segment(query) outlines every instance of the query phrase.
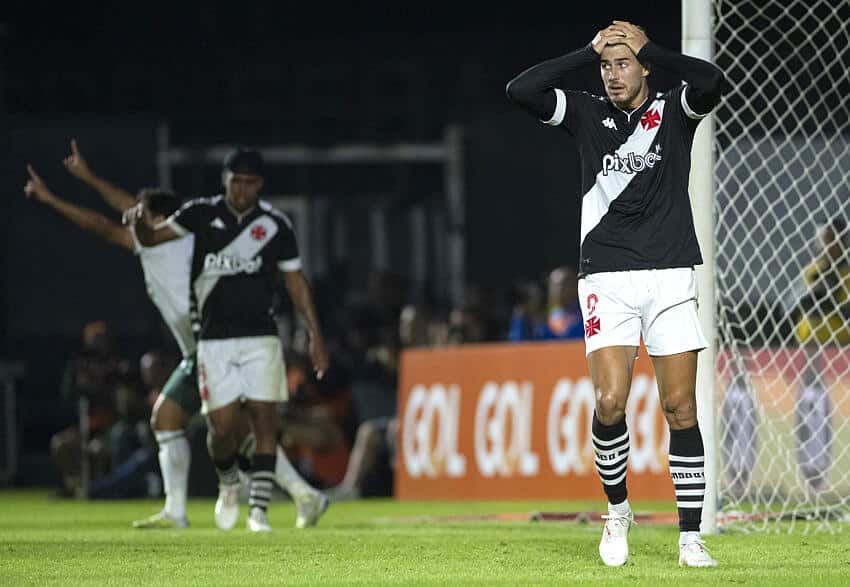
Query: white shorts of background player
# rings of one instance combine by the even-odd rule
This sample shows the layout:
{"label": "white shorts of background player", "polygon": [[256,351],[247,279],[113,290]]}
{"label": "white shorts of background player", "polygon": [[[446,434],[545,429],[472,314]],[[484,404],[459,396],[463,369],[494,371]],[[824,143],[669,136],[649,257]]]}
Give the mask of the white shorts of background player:
{"label": "white shorts of background player", "polygon": [[281,402],[287,400],[288,394],[285,367],[280,339],[275,336],[258,336],[226,339],[199,340],[197,352],[198,364],[198,381],[202,402],[202,410],[205,414],[237,401],[249,400],[271,402]]}

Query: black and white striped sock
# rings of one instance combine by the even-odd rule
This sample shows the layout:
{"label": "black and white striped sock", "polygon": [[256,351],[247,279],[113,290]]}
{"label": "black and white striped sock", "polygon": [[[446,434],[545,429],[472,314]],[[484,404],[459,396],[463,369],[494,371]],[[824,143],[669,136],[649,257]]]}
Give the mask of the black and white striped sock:
{"label": "black and white striped sock", "polygon": [[603,488],[608,498],[609,504],[614,505],[624,502],[627,497],[626,477],[630,442],[625,420],[610,426],[600,423],[594,411],[592,423],[592,436],[595,453],[596,468],[603,484]]}
{"label": "black and white striped sock", "polygon": [[255,454],[253,460],[253,468],[250,486],[249,505],[250,509],[257,508],[266,511],[271,498],[274,480],[275,454]]}
{"label": "black and white striped sock", "polygon": [[699,532],[706,484],[704,470],[704,446],[698,425],[687,429],[670,431],[669,466],[676,496],[679,519],[680,532]]}

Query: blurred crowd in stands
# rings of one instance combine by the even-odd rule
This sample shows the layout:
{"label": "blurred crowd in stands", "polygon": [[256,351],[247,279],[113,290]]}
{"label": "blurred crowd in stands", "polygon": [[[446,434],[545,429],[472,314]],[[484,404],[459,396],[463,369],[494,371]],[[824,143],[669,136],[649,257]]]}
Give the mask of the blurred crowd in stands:
{"label": "blurred crowd in stands", "polygon": [[[583,324],[577,298],[577,277],[574,269],[564,265],[537,279],[522,280],[504,289],[468,286],[465,304],[458,308],[411,302],[410,285],[397,275],[385,272],[370,274],[365,291],[357,292],[339,278],[315,281],[314,292],[332,362],[326,375],[318,381],[309,362],[307,329],[293,319],[294,314],[286,296],[282,294],[276,315],[279,332],[284,344],[290,400],[281,406],[282,443],[292,463],[310,484],[326,490],[335,500],[392,495],[396,428],[396,389],[400,354],[403,349],[507,341],[582,339]],[[54,495],[108,499],[160,495],[162,489],[158,470],[157,447],[148,423],[153,405],[168,376],[180,359],[179,350],[163,328],[162,344],[138,358],[125,356],[117,345],[110,325],[99,320],[84,326],[79,351],[71,353],[60,389],[61,397],[77,411],[71,425],[53,435],[50,453],[62,483]],[[190,495],[215,495],[216,479],[204,443],[206,424],[198,414],[187,430],[193,450]]]}
{"label": "blurred crowd in stands", "polygon": [[[281,406],[282,443],[291,461],[307,481],[338,499],[392,495],[396,429],[396,389],[400,354],[403,349],[507,341],[582,340],[583,322],[577,294],[577,272],[570,266],[561,266],[536,279],[519,280],[505,289],[468,287],[465,305],[452,308],[410,302],[410,286],[396,274],[376,273],[370,276],[366,290],[359,293],[340,280],[320,280],[313,284],[332,364],[324,379],[317,380],[310,365],[306,330],[297,322],[286,298],[281,296],[277,319],[286,354],[289,401]],[[113,498],[160,495],[156,444],[148,426],[151,409],[164,382],[181,355],[166,333],[161,348],[152,349],[139,358],[127,357],[116,346],[109,325],[99,320],[84,326],[80,349],[69,361],[60,389],[62,397],[80,409],[73,425],[54,434],[50,452],[62,482],[56,495]],[[850,317],[850,263],[843,219],[824,221],[816,231],[817,252],[802,274],[805,290],[793,313],[786,315],[794,344],[848,344]],[[193,452],[190,492],[195,495],[215,495],[215,477],[204,446],[205,422],[198,414],[189,429]],[[82,478],[91,479],[84,490]]]}

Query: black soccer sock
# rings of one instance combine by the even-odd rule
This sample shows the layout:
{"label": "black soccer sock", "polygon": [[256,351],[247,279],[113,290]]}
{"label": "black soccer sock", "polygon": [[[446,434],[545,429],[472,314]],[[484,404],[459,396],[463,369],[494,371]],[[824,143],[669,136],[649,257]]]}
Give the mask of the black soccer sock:
{"label": "black soccer sock", "polygon": [[670,430],[669,466],[676,496],[679,518],[679,527],[681,532],[699,531],[706,484],[704,470],[704,446],[698,425],[681,430]]}
{"label": "black soccer sock", "polygon": [[251,431],[243,440],[237,451],[236,459],[239,470],[246,474],[252,472],[252,462],[256,447],[256,442],[255,435]]}
{"label": "black soccer sock", "polygon": [[235,457],[231,457],[223,460],[215,460],[214,463],[219,480],[221,485],[234,485],[239,483],[238,470],[236,463]]}
{"label": "black soccer sock", "polygon": [[274,480],[275,454],[255,454],[253,460],[253,471],[250,485],[249,506],[252,509],[256,507],[266,512],[271,497]]}
{"label": "black soccer sock", "polygon": [[594,411],[592,423],[592,436],[595,453],[596,468],[598,472],[610,504],[614,505],[624,502],[627,497],[627,490],[626,477],[630,442],[625,418],[619,422],[610,426],[602,424]]}

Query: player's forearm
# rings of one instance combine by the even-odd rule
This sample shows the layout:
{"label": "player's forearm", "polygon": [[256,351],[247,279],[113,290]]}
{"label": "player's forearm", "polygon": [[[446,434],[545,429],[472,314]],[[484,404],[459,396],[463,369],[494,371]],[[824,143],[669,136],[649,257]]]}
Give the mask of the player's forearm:
{"label": "player's forearm", "polygon": [[296,309],[305,321],[312,340],[322,341],[322,334],[317,314],[313,303],[312,294],[309,284],[300,272],[293,272],[291,273],[285,273],[285,281],[288,293],[293,304]]}
{"label": "player's forearm", "polygon": [[104,238],[108,238],[108,231],[111,221],[97,212],[72,204],[53,195],[45,202],[64,217],[81,228]]}
{"label": "player's forearm", "polygon": [[545,61],[530,68],[521,73],[507,84],[506,93],[509,99],[513,102],[541,119],[550,118],[555,109],[556,101],[555,93],[551,90],[577,70],[588,65],[598,62],[599,56],[589,44],[580,49],[559,57]]}
{"label": "player's forearm", "polygon": [[90,186],[98,192],[106,203],[117,211],[122,212],[136,204],[136,200],[129,192],[94,174],[83,180]]}
{"label": "player's forearm", "polygon": [[639,51],[638,59],[667,70],[677,75],[690,85],[687,95],[688,104],[697,112],[706,113],[719,103],[721,95],[725,91],[727,82],[722,71],[710,62],[666,49],[650,41]]}

